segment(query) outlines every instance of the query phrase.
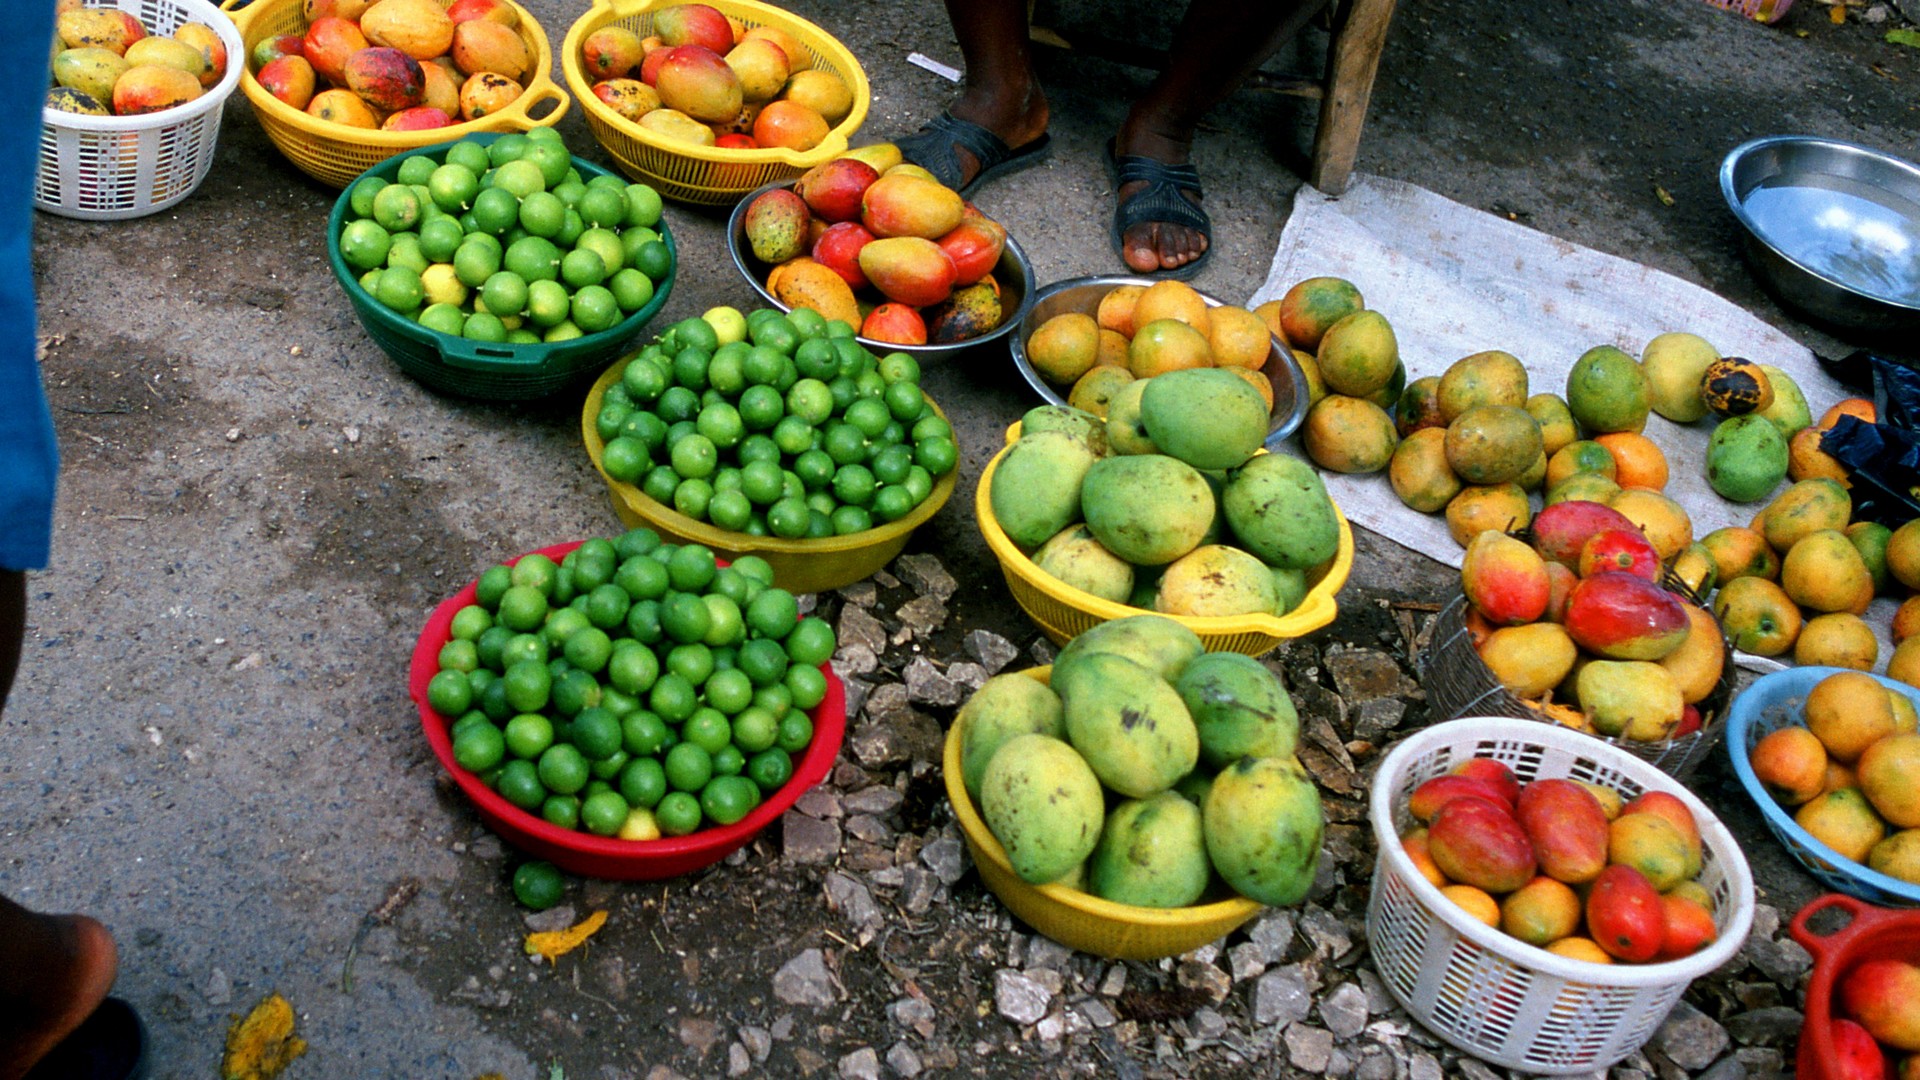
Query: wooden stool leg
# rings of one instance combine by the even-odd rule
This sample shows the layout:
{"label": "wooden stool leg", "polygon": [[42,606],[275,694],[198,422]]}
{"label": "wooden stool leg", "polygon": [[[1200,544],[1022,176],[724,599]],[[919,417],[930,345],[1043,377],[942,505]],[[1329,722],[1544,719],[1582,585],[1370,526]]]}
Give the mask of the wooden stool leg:
{"label": "wooden stool leg", "polygon": [[1354,164],[1372,90],[1396,0],[1353,0],[1335,33],[1330,47],[1329,70],[1315,137],[1309,183],[1324,193],[1335,196],[1345,191]]}

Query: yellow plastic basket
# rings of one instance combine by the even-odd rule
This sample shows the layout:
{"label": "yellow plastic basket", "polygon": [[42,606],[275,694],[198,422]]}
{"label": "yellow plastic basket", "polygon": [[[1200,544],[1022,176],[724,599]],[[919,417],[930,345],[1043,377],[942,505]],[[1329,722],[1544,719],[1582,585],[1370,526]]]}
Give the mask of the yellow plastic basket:
{"label": "yellow plastic basket", "polygon": [[568,87],[580,102],[592,133],[630,177],[650,184],[664,196],[692,204],[727,205],[761,185],[796,178],[807,169],[843,154],[868,113],[871,94],[865,74],[853,53],[820,27],[785,10],[753,0],[703,0],[748,27],[771,26],[793,35],[808,52],[811,67],[831,72],[846,82],[853,95],[853,108],[816,148],[803,152],[779,148],[744,150],[703,147],[666,138],[625,119],[592,93],[592,83],[581,69],[582,42],[590,33],[610,25],[622,26],[644,37],[650,35],[654,11],[685,0],[597,0],[571,27],[563,44],[562,66]]}
{"label": "yellow plastic basket", "polygon": [[[1015,914],[1045,936],[1080,951],[1115,959],[1151,960],[1183,954],[1225,936],[1257,915],[1263,905],[1240,895],[1188,907],[1161,909],[1116,903],[1064,885],[1031,885],[1014,873],[1004,851],[974,807],[962,780],[960,730],[957,724],[949,728],[943,751],[943,781],[977,870],[988,888]],[[1021,672],[1045,684],[1049,681],[1051,666]]]}
{"label": "yellow plastic basket", "polygon": [[[240,85],[271,141],[297,167],[327,185],[341,189],[376,164],[398,154],[459,139],[475,132],[511,132],[555,124],[569,108],[569,98],[552,80],[552,55],[545,33],[523,6],[513,5],[519,14],[518,30],[536,64],[523,95],[506,108],[481,119],[434,129],[402,132],[360,129],[319,120],[275,98],[258,82],[248,60],[256,44],[276,35],[304,33],[306,26],[302,0],[257,0],[232,15],[245,47],[232,61],[245,66]],[[545,101],[554,106],[537,118],[532,112]],[[222,9],[231,11],[241,0],[223,0]]]}
{"label": "yellow plastic basket", "polygon": [[[596,421],[606,389],[621,378],[629,358],[612,365],[592,386],[583,408],[581,426],[588,455],[610,490],[615,513],[628,528],[648,526],[674,542],[702,544],[728,560],[752,553],[765,559],[773,569],[775,585],[797,594],[834,589],[869,577],[899,554],[913,530],[936,514],[951,496],[957,480],[958,468],[937,479],[928,498],[902,519],[846,536],[796,540],[753,536],[693,519],[651,498],[637,488],[609,477],[603,466],[604,443],[598,433]],[[928,398],[928,404],[944,418],[944,413]]]}
{"label": "yellow plastic basket", "polygon": [[[1018,422],[1007,430],[1007,443],[988,464],[976,489],[975,506],[978,523],[986,542],[999,561],[1006,581],[1017,602],[1051,640],[1060,645],[1100,622],[1141,614],[1143,610],[1104,599],[1072,587],[1044,572],[1015,545],[998,524],[991,507],[991,482],[998,465],[1021,432]],[[1309,572],[1310,589],[1299,605],[1284,616],[1260,614],[1213,617],[1169,616],[1196,632],[1208,651],[1232,651],[1258,657],[1288,639],[1299,637],[1328,625],[1338,614],[1336,595],[1345,584],[1352,568],[1354,551],[1351,527],[1337,505],[1333,506],[1339,526],[1338,548],[1331,561]]]}

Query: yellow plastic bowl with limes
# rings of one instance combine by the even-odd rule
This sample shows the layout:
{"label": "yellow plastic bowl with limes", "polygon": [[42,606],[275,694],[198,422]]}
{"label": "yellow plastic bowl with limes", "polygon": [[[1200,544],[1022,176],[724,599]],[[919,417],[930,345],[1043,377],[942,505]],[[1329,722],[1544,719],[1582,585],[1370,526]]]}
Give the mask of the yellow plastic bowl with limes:
{"label": "yellow plastic bowl with limes", "polygon": [[[976,488],[975,507],[979,527],[1017,602],[1052,641],[1059,645],[1102,622],[1144,613],[1141,609],[1101,598],[1064,583],[1041,569],[1008,537],[995,518],[991,503],[991,486],[998,464],[1020,435],[1018,422],[1007,430],[1006,444],[989,462]],[[1169,615],[1198,634],[1208,651],[1233,651],[1259,657],[1285,640],[1299,637],[1329,625],[1338,614],[1337,593],[1344,587],[1353,566],[1354,546],[1351,526],[1337,505],[1333,506],[1340,534],[1335,555],[1326,563],[1308,572],[1309,590],[1298,606],[1284,615],[1256,614],[1205,617]]]}
{"label": "yellow plastic bowl with limes", "polygon": [[[1115,959],[1151,960],[1182,954],[1225,936],[1257,915],[1263,905],[1237,894],[1196,905],[1174,908],[1151,908],[1113,902],[1061,884],[1030,885],[1015,873],[1004,851],[972,803],[962,780],[960,724],[949,727],[943,750],[943,782],[974,863],[987,887],[1017,916],[1052,940],[1087,953]],[[1025,670],[1022,674],[1047,684],[1051,666]]]}
{"label": "yellow plastic bowl with limes", "polygon": [[[629,527],[647,526],[676,542],[704,544],[722,558],[734,559],[747,554],[759,555],[772,566],[776,585],[796,594],[831,590],[869,577],[900,553],[914,529],[928,520],[946,504],[956,486],[958,466],[935,480],[930,495],[903,518],[871,529],[842,536],[805,539],[753,536],[693,519],[653,499],[634,486],[608,476],[603,464],[604,441],[598,435],[597,420],[606,390],[620,379],[628,362],[624,360],[611,366],[592,386],[582,412],[581,432],[589,457],[608,485],[616,515]],[[944,412],[928,397],[927,404],[944,418]]]}

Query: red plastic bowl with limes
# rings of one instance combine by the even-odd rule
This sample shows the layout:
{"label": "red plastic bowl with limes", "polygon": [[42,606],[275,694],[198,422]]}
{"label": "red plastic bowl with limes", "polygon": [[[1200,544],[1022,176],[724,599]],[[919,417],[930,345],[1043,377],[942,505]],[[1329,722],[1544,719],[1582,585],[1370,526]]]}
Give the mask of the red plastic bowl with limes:
{"label": "red plastic bowl with limes", "polygon": [[[826,663],[820,667],[827,679],[827,696],[810,714],[815,729],[812,741],[796,762],[792,779],[734,825],[703,828],[685,836],[646,841],[623,840],[559,827],[516,807],[454,761],[446,722],[427,705],[427,686],[438,670],[438,653],[450,638],[453,615],[476,600],[477,579],[435,608],[418,640],[409,672],[409,695],[418,708],[422,729],[436,757],[475,806],[482,820],[506,841],[527,854],[549,860],[562,869],[584,876],[623,880],[672,878],[705,868],[743,846],[827,776],[843,742],[846,714],[844,687]],[[537,550],[557,562],[583,542],[577,540]]]}

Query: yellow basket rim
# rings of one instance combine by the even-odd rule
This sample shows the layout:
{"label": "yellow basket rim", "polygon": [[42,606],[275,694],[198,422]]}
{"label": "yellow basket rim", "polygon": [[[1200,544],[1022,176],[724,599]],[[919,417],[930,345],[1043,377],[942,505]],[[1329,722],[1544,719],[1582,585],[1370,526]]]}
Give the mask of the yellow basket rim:
{"label": "yellow basket rim", "polygon": [[[788,556],[824,556],[868,549],[902,538],[936,514],[948,501],[957,484],[958,466],[936,480],[928,498],[903,518],[870,529],[842,536],[795,540],[769,536],[762,537],[717,528],[709,523],[698,521],[652,498],[633,485],[613,479],[603,468],[604,441],[598,436],[597,417],[606,391],[622,374],[636,354],[631,353],[611,365],[592,385],[582,410],[581,431],[591,463],[616,497],[644,510],[675,531],[709,547]],[[943,420],[947,416],[929,396],[925,401]]]}
{"label": "yellow basket rim", "polygon": [[858,58],[830,32],[793,12],[755,0],[703,0],[724,14],[746,13],[764,23],[796,23],[818,38],[807,42],[830,57],[851,75],[852,109],[817,146],[805,152],[776,147],[741,150],[699,146],[666,138],[622,117],[592,93],[592,84],[580,69],[578,55],[589,24],[601,25],[613,18],[625,18],[679,2],[683,0],[596,0],[570,27],[562,43],[561,68],[565,82],[589,120],[660,153],[713,165],[784,165],[803,170],[844,154],[851,146],[851,139],[865,121],[871,105],[871,87]]}
{"label": "yellow basket rim", "polygon": [[[523,38],[531,38],[536,68],[521,94],[508,108],[481,118],[437,128],[403,132],[356,128],[319,120],[271,95],[258,81],[249,61],[253,42],[247,41],[252,23],[264,13],[277,8],[298,6],[302,0],[256,0],[236,12],[228,8],[239,0],[222,0],[222,11],[228,11],[243,40],[240,88],[265,123],[279,124],[311,139],[369,147],[397,152],[453,141],[469,134],[500,131],[502,124],[524,129],[555,124],[568,110],[571,100],[552,78],[552,49],[542,26],[517,0],[505,0],[518,12]],[[537,119],[529,111],[542,100],[554,100],[555,108]]]}
{"label": "yellow basket rim", "polygon": [[1152,612],[1092,595],[1046,574],[1014,544],[997,522],[991,507],[990,482],[1002,458],[1017,439],[1021,424],[1015,423],[1007,431],[1007,444],[987,463],[975,492],[976,519],[983,536],[1004,570],[1043,594],[1104,621],[1144,614],[1164,614],[1205,637],[1261,633],[1278,639],[1298,638],[1330,624],[1338,614],[1336,596],[1349,579],[1354,557],[1354,544],[1351,526],[1340,507],[1329,498],[1338,524],[1338,549],[1319,580],[1310,588],[1298,607],[1286,615],[1186,616]]}
{"label": "yellow basket rim", "polygon": [[[1211,923],[1234,919],[1244,922],[1264,906],[1247,897],[1237,895],[1209,903],[1176,908],[1152,908],[1114,902],[1074,888],[1056,884],[1033,885],[1017,878],[1002,846],[987,827],[965,789],[961,765],[960,724],[950,725],[943,747],[942,770],[945,789],[961,829],[978,857],[983,857],[1020,886],[1035,893],[1047,901],[1084,916],[1136,926],[1167,929],[1197,929]],[[1043,683],[1049,682],[1050,665],[1017,672]]]}

